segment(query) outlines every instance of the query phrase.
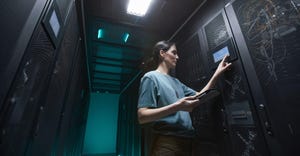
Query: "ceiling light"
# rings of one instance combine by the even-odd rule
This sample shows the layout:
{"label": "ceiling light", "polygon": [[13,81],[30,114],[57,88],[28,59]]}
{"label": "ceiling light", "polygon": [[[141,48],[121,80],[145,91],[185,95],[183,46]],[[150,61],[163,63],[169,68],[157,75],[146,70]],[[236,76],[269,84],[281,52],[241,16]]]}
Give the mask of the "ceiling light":
{"label": "ceiling light", "polygon": [[152,0],[130,0],[127,8],[127,13],[130,14],[138,16],[144,16],[146,13]]}

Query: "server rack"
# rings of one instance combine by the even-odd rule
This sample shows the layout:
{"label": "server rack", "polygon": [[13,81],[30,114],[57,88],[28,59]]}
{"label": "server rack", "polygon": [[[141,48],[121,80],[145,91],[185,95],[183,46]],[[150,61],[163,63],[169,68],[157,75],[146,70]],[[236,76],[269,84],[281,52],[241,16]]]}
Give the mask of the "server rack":
{"label": "server rack", "polygon": [[[284,155],[294,155],[297,151],[299,136],[296,132],[298,131],[299,125],[296,120],[299,115],[297,91],[300,89],[299,84],[299,60],[298,50],[300,45],[298,43],[300,33],[299,28],[299,10],[300,2],[296,0],[286,1],[281,0],[267,1],[252,0],[248,1],[236,0],[230,2],[220,11],[212,15],[211,11],[205,10],[199,14],[205,15],[205,22],[197,22],[200,18],[195,20],[194,25],[198,25],[198,29],[193,34],[186,30],[180,34],[188,33],[192,35],[181,41],[178,47],[181,60],[179,60],[177,70],[177,77],[188,85],[195,89],[199,89],[204,86],[207,80],[211,75],[217,64],[219,55],[227,54],[231,55],[230,61],[233,63],[231,71],[225,73],[218,83],[218,88],[222,91],[222,96],[208,105],[211,107],[203,107],[192,113],[194,125],[200,134],[204,132],[209,126],[203,119],[213,116],[217,120],[211,120],[215,126],[217,130],[213,132],[215,139],[213,137],[203,138],[203,141],[208,140],[213,140],[214,144],[218,146],[218,155],[271,155],[275,156]],[[194,80],[203,81],[192,84]],[[211,8],[212,2],[206,7]],[[197,125],[203,125],[203,127],[197,127]],[[228,46],[233,48],[224,48]],[[204,136],[211,136],[207,134]]]}

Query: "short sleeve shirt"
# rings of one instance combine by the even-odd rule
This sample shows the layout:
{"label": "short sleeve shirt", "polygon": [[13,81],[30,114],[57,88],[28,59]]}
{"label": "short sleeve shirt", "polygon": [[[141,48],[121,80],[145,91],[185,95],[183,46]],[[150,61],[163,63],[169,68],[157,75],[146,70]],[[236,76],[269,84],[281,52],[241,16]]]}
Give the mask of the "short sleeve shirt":
{"label": "short sleeve shirt", "polygon": [[[152,108],[159,108],[174,103],[183,97],[188,96],[195,95],[196,91],[188,87],[182,83],[177,79],[169,75],[164,74],[157,71],[150,71],[143,76],[141,80],[139,92],[138,108],[145,108],[143,107]],[[194,136],[194,128],[193,128],[189,112],[183,111],[178,111],[154,122],[153,127],[154,132],[166,135],[172,135],[177,136],[190,137]]]}

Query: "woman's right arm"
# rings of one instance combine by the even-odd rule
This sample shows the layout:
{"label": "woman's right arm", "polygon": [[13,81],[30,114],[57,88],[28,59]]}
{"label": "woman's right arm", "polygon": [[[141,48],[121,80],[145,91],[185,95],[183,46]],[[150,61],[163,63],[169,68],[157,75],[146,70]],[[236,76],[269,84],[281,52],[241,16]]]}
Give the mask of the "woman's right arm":
{"label": "woman's right arm", "polygon": [[196,96],[190,96],[181,99],[172,104],[163,107],[157,108],[139,108],[138,111],[138,120],[140,124],[142,124],[150,122],[155,121],[169,115],[174,113],[178,111],[186,111],[191,112],[198,104],[199,100],[194,97]]}
{"label": "woman's right arm", "polygon": [[211,78],[204,88],[199,92],[198,91],[197,95],[200,94],[205,91],[214,87],[217,81],[221,74],[225,72],[227,70],[229,70],[232,64],[233,63],[229,63],[225,61],[230,57],[227,55],[226,55],[219,64],[216,70]]}

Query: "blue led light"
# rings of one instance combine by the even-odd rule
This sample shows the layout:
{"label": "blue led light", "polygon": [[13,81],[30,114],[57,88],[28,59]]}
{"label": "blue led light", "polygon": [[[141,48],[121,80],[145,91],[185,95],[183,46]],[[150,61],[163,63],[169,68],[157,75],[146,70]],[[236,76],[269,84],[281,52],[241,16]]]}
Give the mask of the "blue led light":
{"label": "blue led light", "polygon": [[123,37],[123,41],[126,43],[129,37],[129,33],[125,33]]}
{"label": "blue led light", "polygon": [[102,29],[98,29],[98,36],[97,37],[98,39],[103,38],[103,30]]}

